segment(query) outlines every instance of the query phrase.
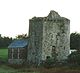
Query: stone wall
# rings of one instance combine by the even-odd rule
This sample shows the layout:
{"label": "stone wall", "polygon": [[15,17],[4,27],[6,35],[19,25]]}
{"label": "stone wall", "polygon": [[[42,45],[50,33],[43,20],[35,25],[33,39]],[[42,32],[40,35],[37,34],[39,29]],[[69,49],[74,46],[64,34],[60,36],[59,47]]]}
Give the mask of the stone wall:
{"label": "stone wall", "polygon": [[26,61],[26,59],[8,59],[9,64],[24,64]]}
{"label": "stone wall", "polygon": [[43,32],[42,34],[43,30],[43,22],[41,18],[37,19],[39,18],[34,18],[30,20],[29,23],[29,38],[30,36],[29,43],[28,56],[28,61],[32,63],[37,63],[38,64],[40,62],[42,53],[42,40],[43,36],[42,38]]}
{"label": "stone wall", "polygon": [[43,49],[42,54],[42,60],[45,60],[47,56],[53,57],[52,56],[52,54],[51,56],[53,46],[55,46],[56,53],[57,55],[57,59],[60,60],[66,59],[69,54],[70,46],[70,34],[69,36],[70,32],[70,29],[69,20],[65,18],[60,17],[55,19],[50,20],[52,19],[49,20],[49,19],[45,21],[44,20],[43,27],[43,44],[42,51]]}

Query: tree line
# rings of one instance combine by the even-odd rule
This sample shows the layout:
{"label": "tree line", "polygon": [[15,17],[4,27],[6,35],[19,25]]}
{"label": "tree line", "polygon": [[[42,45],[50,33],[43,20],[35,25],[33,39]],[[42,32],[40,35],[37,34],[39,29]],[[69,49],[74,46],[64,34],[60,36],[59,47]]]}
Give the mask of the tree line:
{"label": "tree line", "polygon": [[[70,36],[70,48],[73,49],[80,50],[80,33],[74,32],[76,33],[71,33]],[[2,37],[0,33],[0,48],[4,48],[8,47],[8,46],[14,39],[9,37],[4,37],[6,36]],[[20,34],[22,35],[17,35],[15,39],[25,39],[27,38],[27,34]]]}
{"label": "tree line", "polygon": [[5,48],[7,48],[10,44],[12,42],[17,39],[26,39],[27,38],[27,34],[24,34],[18,35],[14,38],[10,37],[4,37],[6,36],[2,37],[0,33],[0,49]]}
{"label": "tree line", "polygon": [[73,49],[80,50],[80,33],[74,32],[76,33],[71,33],[70,38],[70,48]]}
{"label": "tree line", "polygon": [[0,48],[7,48],[10,43],[11,43],[13,39],[8,37],[4,37],[6,36],[2,37],[0,33]]}

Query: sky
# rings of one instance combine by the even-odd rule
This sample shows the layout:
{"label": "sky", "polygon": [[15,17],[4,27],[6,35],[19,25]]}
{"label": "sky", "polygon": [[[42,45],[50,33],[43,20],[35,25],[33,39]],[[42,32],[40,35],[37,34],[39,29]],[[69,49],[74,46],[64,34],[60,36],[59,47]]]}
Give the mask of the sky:
{"label": "sky", "polygon": [[70,33],[75,32],[76,32],[80,33],[80,7],[79,9],[80,5],[80,0],[0,0],[0,34],[3,36],[14,37],[18,35],[19,34],[23,34],[27,33],[28,35],[29,25],[29,19],[30,19],[35,16],[38,17],[43,17],[48,15],[51,9],[52,10],[53,10],[59,13],[61,15],[59,16],[65,17],[69,19],[70,19]]}

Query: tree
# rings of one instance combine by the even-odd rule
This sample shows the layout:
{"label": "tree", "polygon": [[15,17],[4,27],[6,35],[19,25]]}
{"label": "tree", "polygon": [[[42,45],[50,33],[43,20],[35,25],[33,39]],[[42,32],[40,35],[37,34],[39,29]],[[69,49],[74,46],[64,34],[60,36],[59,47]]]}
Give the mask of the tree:
{"label": "tree", "polygon": [[3,42],[2,40],[3,44],[2,42],[3,47],[8,47],[10,43],[11,43],[13,39],[8,37],[3,37]]}
{"label": "tree", "polygon": [[27,34],[20,34],[22,35],[17,35],[16,38],[19,39],[26,39],[27,38]]}
{"label": "tree", "polygon": [[0,33],[0,48],[4,48],[8,47],[10,43],[11,43],[13,39],[8,37],[4,37],[6,36],[2,37]]}
{"label": "tree", "polygon": [[75,32],[76,33],[71,33],[70,38],[70,48],[73,49],[80,50],[80,34]]}

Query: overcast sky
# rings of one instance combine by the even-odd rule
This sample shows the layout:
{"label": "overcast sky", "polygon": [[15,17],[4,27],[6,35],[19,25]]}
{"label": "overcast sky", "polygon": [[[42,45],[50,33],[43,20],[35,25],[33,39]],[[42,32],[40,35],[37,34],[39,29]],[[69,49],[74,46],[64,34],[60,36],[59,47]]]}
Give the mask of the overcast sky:
{"label": "overcast sky", "polygon": [[50,11],[50,10],[54,10],[58,12],[62,17],[66,17],[66,18],[70,19],[70,30],[71,34],[73,32],[79,32],[80,34],[80,7],[79,9],[80,5],[80,0],[0,0],[0,34],[2,34],[2,36],[7,36],[14,37],[19,34],[20,34],[24,33],[22,34],[28,33],[29,22],[29,18],[30,19],[35,16],[38,17],[43,17],[48,15]]}

